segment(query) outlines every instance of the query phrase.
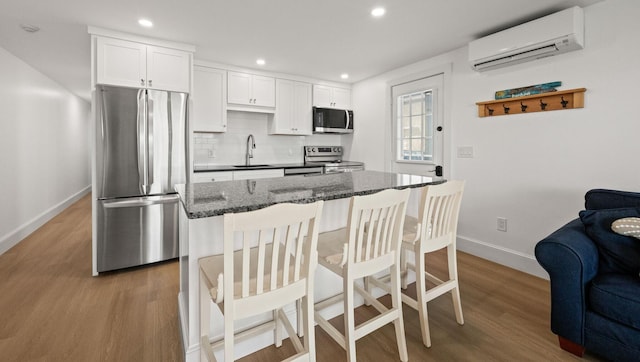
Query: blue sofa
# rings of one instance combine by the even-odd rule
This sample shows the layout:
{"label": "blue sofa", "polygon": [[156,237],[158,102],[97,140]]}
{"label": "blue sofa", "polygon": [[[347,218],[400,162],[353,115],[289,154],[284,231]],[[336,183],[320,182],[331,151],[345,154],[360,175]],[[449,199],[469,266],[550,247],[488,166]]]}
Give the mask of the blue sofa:
{"label": "blue sofa", "polygon": [[640,217],[640,193],[595,189],[585,193],[585,209],[579,213],[580,217],[568,223],[538,243],[535,248],[535,255],[541,266],[549,273],[551,290],[551,331],[559,336],[560,347],[579,356],[586,350],[612,361],[640,361],[640,239],[614,233],[611,229],[611,222],[624,217]]}

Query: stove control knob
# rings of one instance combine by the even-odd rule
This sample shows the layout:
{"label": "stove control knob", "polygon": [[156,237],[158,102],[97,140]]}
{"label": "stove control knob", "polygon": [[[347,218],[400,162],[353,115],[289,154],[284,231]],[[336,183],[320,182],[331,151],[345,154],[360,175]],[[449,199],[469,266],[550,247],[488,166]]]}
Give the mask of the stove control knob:
{"label": "stove control knob", "polygon": [[339,147],[335,147],[334,149],[333,147],[333,152],[339,152],[340,150],[340,148]]}
{"label": "stove control knob", "polygon": [[316,148],[315,147],[311,149],[313,151],[311,152],[316,152]]}

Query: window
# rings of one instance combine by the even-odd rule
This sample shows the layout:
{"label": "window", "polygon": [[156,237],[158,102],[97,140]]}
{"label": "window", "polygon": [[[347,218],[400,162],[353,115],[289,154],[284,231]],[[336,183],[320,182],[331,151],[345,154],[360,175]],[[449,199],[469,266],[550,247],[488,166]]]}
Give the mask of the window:
{"label": "window", "polygon": [[396,98],[397,119],[396,123],[399,128],[397,132],[399,138],[396,143],[398,147],[396,159],[400,161],[434,161],[434,135],[433,90],[430,89],[401,95]]}

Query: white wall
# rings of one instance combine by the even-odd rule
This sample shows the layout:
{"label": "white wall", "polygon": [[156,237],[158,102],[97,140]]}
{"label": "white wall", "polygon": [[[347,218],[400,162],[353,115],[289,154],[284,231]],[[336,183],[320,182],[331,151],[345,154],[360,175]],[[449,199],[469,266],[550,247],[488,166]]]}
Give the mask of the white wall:
{"label": "white wall", "polygon": [[[539,240],[575,217],[584,206],[583,193],[592,188],[606,188],[640,191],[640,164],[637,160],[640,153],[640,130],[638,93],[640,48],[637,44],[640,36],[640,7],[635,0],[609,0],[585,8],[585,49],[554,57],[483,73],[473,72],[468,65],[466,47],[392,71],[353,86],[354,108],[360,123],[350,147],[349,158],[365,160],[370,169],[384,170],[385,149],[370,145],[384,143],[389,125],[386,91],[388,81],[448,63],[453,65],[447,108],[452,140],[449,151],[454,155],[451,161],[451,177],[467,181],[459,225],[459,249],[533,274],[547,276],[534,259],[534,247]],[[563,81],[562,89],[587,88],[584,109],[580,109],[484,118],[478,118],[475,102],[491,100],[496,90],[542,83],[550,81]],[[474,146],[474,159],[455,159],[457,146]],[[508,231],[499,233],[496,229],[496,217],[507,217]]]}
{"label": "white wall", "polygon": [[194,165],[218,165],[245,164],[247,138],[250,134],[254,134],[256,148],[253,152],[254,157],[251,161],[252,164],[289,163],[298,163],[303,162],[303,145],[323,145],[332,146],[341,144],[341,138],[346,139],[351,136],[324,134],[317,134],[304,136],[268,135],[269,115],[262,113],[241,112],[229,111],[227,122],[227,133],[195,133],[193,138],[194,146]]}
{"label": "white wall", "polygon": [[0,47],[0,253],[3,253],[88,191],[90,183],[90,170],[88,136],[90,105]]}

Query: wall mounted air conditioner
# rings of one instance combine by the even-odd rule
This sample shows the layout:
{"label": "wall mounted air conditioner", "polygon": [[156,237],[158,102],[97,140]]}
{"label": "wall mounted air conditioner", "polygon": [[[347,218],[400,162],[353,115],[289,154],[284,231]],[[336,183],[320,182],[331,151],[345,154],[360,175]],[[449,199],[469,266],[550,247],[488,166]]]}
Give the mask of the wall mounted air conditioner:
{"label": "wall mounted air conditioner", "polygon": [[471,42],[468,45],[469,63],[475,71],[484,71],[560,54],[571,51],[582,49],[584,45],[584,16],[582,8],[577,6],[516,26],[493,34]]}

